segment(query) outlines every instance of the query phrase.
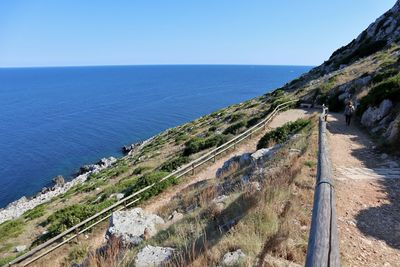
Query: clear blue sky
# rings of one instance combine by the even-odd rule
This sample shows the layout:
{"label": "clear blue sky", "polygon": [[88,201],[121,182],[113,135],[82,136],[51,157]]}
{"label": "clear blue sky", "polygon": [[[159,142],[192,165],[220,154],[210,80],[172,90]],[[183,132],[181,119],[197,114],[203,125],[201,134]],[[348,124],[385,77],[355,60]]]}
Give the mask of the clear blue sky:
{"label": "clear blue sky", "polygon": [[0,67],[92,65],[163,64],[269,64],[292,65],[316,65],[322,63],[336,49],[349,42],[378,17],[394,5],[395,0],[304,0],[300,1],[292,0],[179,0],[114,0],[0,0]]}

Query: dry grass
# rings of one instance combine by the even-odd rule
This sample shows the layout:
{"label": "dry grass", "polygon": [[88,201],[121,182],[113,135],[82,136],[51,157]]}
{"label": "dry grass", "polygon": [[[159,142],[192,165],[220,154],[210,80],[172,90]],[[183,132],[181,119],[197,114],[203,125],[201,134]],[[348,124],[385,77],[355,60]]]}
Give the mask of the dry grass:
{"label": "dry grass", "polygon": [[[315,168],[306,166],[305,161],[315,160],[316,140],[316,123],[304,130],[301,137],[286,144],[266,166],[264,170],[255,169],[250,180],[257,181],[263,184],[262,191],[255,191],[253,186],[235,187],[222,206],[210,201],[216,196],[215,184],[209,181],[190,187],[171,203],[160,209],[165,216],[173,211],[192,206],[197,206],[180,221],[171,226],[145,243],[154,245],[174,247],[178,251],[168,266],[215,266],[219,264],[223,255],[229,251],[233,251],[240,248],[247,256],[247,260],[240,265],[245,266],[268,266],[267,255],[280,258],[298,263],[304,263],[311,213]],[[124,262],[128,265],[133,263],[135,255],[144,244],[130,252],[130,260]],[[289,155],[289,148],[295,148],[304,151],[299,155]],[[240,171],[229,175],[224,179],[235,179],[240,181]]]}

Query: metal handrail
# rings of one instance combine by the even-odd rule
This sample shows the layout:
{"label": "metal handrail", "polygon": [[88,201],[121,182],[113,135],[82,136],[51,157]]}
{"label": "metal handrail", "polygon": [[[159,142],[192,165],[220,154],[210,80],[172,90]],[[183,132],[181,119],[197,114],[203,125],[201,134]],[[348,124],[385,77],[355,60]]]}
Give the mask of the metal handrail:
{"label": "metal handrail", "polygon": [[297,102],[297,100],[292,100],[283,103],[275,107],[273,111],[267,115],[267,117],[245,131],[218,147],[210,151],[205,154],[164,177],[158,181],[124,198],[81,222],[29,251],[10,262],[6,266],[10,266],[21,262],[31,257],[40,251],[48,247],[57,241],[76,231],[76,233],[42,253],[22,264],[22,266],[26,266],[51,252],[86,231],[90,229],[99,223],[110,217],[111,213],[90,225],[83,230],[77,231],[80,227],[98,218],[117,207],[123,205],[119,210],[131,205],[140,200],[140,196],[126,205],[128,201],[151,188],[157,184],[171,177],[179,178],[190,172],[194,173],[194,171],[197,167],[201,166],[212,159],[215,160],[215,157],[221,154],[230,148],[235,147],[235,145],[249,137],[256,132],[265,127],[270,120],[282,110],[291,106]]}
{"label": "metal handrail", "polygon": [[334,188],[332,177],[331,163],[329,157],[326,135],[326,130],[328,110],[324,105],[323,110],[319,120],[319,144],[318,161],[317,178],[315,191],[311,226],[308,244],[306,262],[305,267],[323,267],[327,266],[332,267],[336,267],[340,266],[339,244],[338,238],[336,210]]}

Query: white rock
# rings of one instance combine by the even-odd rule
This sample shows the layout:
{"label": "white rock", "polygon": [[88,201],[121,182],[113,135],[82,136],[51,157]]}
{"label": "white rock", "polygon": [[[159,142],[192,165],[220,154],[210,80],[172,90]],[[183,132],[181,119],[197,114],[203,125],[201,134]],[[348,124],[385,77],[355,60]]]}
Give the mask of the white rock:
{"label": "white rock", "polygon": [[392,121],[389,125],[389,126],[384,135],[387,140],[387,141],[391,143],[395,141],[399,138],[400,132],[400,121],[398,117],[396,120]]}
{"label": "white rock", "polygon": [[120,199],[124,198],[124,194],[122,193],[117,193],[115,196],[117,200],[122,200]]}
{"label": "white rock", "polygon": [[219,196],[213,199],[212,202],[217,203],[225,203],[225,201],[228,197],[226,195],[222,195],[220,196]]}
{"label": "white rock", "polygon": [[281,145],[275,145],[275,146],[267,148],[260,149],[255,152],[252,154],[251,155],[252,162],[258,164],[256,163],[264,162],[268,159],[272,157],[275,152],[280,146]]}
{"label": "white rock", "polygon": [[184,217],[184,214],[180,213],[176,211],[175,211],[169,216],[168,220],[170,223],[174,223],[180,220]]}
{"label": "white rock", "polygon": [[224,266],[236,266],[239,264],[244,262],[246,258],[246,255],[240,250],[242,249],[238,249],[238,250],[231,252],[226,253],[223,257],[222,264]]}
{"label": "white rock", "polygon": [[374,107],[369,107],[363,114],[361,120],[361,124],[367,127],[371,127],[373,126],[379,121],[387,115],[388,115],[391,110],[393,106],[393,104],[391,100],[385,99],[380,104],[378,108]]}
{"label": "white rock", "polygon": [[19,245],[21,246],[16,246],[14,250],[14,252],[18,252],[17,253],[25,251],[27,247],[26,245]]}
{"label": "white rock", "polygon": [[145,230],[146,228],[149,236],[153,236],[157,231],[156,226],[160,224],[164,224],[164,220],[160,217],[154,214],[147,214],[140,208],[133,208],[135,209],[124,211],[117,211],[113,213],[110,219],[110,224],[106,234],[106,238],[110,238],[111,236],[120,237],[124,243],[129,244],[136,245],[142,241]]}
{"label": "white rock", "polygon": [[[34,197],[28,200],[26,197],[22,197],[19,199],[11,203],[5,208],[0,210],[0,224],[8,220],[17,218],[21,216],[25,212],[34,208],[39,205],[51,200],[51,199],[64,193],[74,186],[85,182],[91,173],[97,172],[104,169],[110,167],[106,165],[102,166],[97,165],[96,170],[91,171],[78,175],[77,177],[61,186],[54,187],[53,190],[48,191],[43,194],[38,194]],[[112,162],[117,159],[110,157],[112,158],[107,159]]]}
{"label": "white rock", "polygon": [[135,266],[138,267],[150,267],[162,266],[170,260],[173,254],[174,250],[173,248],[165,247],[156,247],[149,245],[148,245],[142,249],[137,255],[135,259]]}

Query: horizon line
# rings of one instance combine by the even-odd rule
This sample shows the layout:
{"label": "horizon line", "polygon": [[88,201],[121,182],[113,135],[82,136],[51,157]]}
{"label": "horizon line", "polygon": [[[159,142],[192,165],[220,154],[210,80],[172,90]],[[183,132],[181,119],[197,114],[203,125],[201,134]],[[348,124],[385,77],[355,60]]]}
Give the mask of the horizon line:
{"label": "horizon line", "polygon": [[300,65],[296,64],[292,65],[286,64],[245,64],[235,63],[231,64],[221,63],[189,63],[187,64],[121,64],[99,65],[60,65],[38,66],[0,66],[0,69],[13,69],[36,68],[68,68],[91,67],[119,67],[150,66],[281,66],[285,66],[290,67],[288,66],[309,67],[314,67],[318,65]]}

